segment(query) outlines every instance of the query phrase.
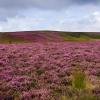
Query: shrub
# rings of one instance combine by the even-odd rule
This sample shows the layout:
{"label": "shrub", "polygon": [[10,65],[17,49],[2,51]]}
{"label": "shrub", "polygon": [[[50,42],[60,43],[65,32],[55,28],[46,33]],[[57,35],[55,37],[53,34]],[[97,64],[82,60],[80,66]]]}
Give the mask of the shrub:
{"label": "shrub", "polygon": [[85,74],[83,72],[79,71],[74,74],[72,84],[73,88],[79,90],[87,88],[86,87],[85,78]]}
{"label": "shrub", "polygon": [[33,79],[31,84],[31,88],[32,86],[33,88],[37,86],[37,83],[35,79]]}
{"label": "shrub", "polygon": [[44,70],[40,69],[39,69],[36,71],[39,76],[43,74],[44,72]]}

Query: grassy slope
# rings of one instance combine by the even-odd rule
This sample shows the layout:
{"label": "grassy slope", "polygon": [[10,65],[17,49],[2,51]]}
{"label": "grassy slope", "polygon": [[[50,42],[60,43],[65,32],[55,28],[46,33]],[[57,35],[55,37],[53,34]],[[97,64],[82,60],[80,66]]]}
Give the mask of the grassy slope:
{"label": "grassy slope", "polygon": [[[91,40],[100,39],[100,33],[86,32],[64,32],[50,31],[34,31],[32,32],[18,32],[9,34],[7,33],[0,33],[0,43],[10,43],[15,42],[13,43],[23,42],[21,43],[26,42],[32,42],[33,39],[33,43],[35,39],[35,43],[36,42],[40,41],[38,42],[45,41],[43,42],[47,41],[45,42],[50,41],[86,41]],[[29,34],[29,36],[25,36],[25,34]],[[17,36],[13,34],[18,34]],[[24,34],[20,36],[19,34]]]}
{"label": "grassy slope", "polygon": [[60,35],[65,39],[63,40],[70,41],[82,41],[91,40],[100,39],[100,34],[99,33],[95,33],[83,32],[61,32]]}

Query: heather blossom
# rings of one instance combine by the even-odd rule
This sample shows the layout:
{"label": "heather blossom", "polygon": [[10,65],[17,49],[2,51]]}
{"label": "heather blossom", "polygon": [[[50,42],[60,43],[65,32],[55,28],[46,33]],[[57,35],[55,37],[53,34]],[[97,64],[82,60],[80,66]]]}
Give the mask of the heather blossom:
{"label": "heather blossom", "polygon": [[[38,100],[51,100],[51,99],[55,100],[59,100],[59,96],[57,96],[58,91],[60,93],[65,86],[67,88],[70,84],[71,86],[71,79],[72,71],[78,67],[84,72],[85,72],[89,79],[95,86],[94,90],[93,90],[95,95],[96,94],[100,95],[99,90],[100,92],[100,79],[99,81],[100,73],[100,42],[98,41],[96,42],[70,42],[50,43],[45,43],[47,44],[40,43],[10,44],[0,44],[0,100],[10,99],[13,100],[15,94],[13,93],[17,93],[18,97],[23,100],[33,100],[31,99]],[[95,90],[98,88],[98,91]]]}

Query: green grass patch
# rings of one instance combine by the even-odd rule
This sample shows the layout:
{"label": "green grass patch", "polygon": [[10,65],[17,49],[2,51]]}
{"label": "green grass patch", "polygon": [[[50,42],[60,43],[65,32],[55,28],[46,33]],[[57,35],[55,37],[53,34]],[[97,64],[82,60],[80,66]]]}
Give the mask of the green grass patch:
{"label": "green grass patch", "polygon": [[73,88],[78,89],[78,90],[85,89],[86,88],[85,77],[84,73],[83,73],[79,71],[74,74],[72,84]]}
{"label": "green grass patch", "polygon": [[62,92],[64,93],[60,96],[60,100],[98,100],[96,96],[92,93],[93,86],[92,85],[89,81],[87,83],[87,78],[84,72],[79,68],[76,70],[74,70],[74,72],[72,76],[72,85],[68,88],[66,88],[68,89]]}
{"label": "green grass patch", "polygon": [[90,33],[82,32],[61,32],[60,34],[61,38],[62,36],[64,40],[67,41],[88,41],[93,40],[100,39],[100,34],[91,33],[90,35]]}

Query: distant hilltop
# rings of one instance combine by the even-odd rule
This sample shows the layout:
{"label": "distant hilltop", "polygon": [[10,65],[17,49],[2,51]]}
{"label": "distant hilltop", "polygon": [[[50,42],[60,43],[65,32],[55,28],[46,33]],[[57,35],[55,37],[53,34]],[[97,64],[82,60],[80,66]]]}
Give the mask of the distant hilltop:
{"label": "distant hilltop", "polygon": [[100,33],[98,32],[71,32],[55,31],[21,31],[19,32],[0,32],[0,43],[10,43],[25,42],[57,42],[72,41],[84,41],[95,40],[99,40],[100,38]]}

